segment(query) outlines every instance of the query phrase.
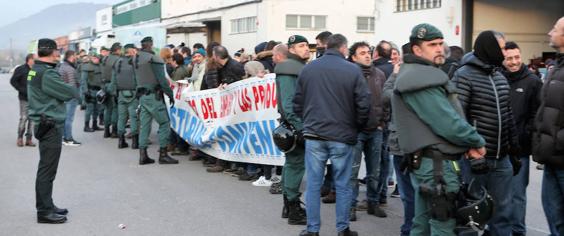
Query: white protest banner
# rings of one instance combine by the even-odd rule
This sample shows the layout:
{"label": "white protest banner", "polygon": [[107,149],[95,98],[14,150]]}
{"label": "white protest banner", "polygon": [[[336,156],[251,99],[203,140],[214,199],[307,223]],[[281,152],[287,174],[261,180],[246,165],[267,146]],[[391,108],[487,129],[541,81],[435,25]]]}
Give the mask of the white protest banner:
{"label": "white protest banner", "polygon": [[189,84],[183,81],[173,82],[171,86],[174,92],[175,104],[169,111],[172,129],[191,145],[212,156],[225,160],[239,162],[273,165],[284,165],[284,155],[275,145],[272,138],[272,130],[278,126],[277,98],[276,93],[275,74],[268,74],[263,78],[252,78],[239,81],[228,85],[224,90],[214,89],[194,92],[189,89]]}

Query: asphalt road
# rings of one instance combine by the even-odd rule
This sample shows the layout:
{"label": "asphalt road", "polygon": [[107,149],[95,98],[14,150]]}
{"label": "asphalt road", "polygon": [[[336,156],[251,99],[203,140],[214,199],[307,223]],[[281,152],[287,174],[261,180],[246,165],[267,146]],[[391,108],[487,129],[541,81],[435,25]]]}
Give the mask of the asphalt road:
{"label": "asphalt road", "polygon": [[[17,95],[9,84],[10,75],[0,74],[0,106],[2,110],[0,117],[0,235],[213,235],[296,235],[305,227],[288,225],[280,217],[282,196],[268,194],[268,188],[252,186],[250,182],[242,182],[228,175],[206,173],[200,162],[189,162],[187,156],[181,156],[179,165],[138,165],[138,152],[130,149],[117,150],[117,139],[103,139],[102,132],[82,133],[84,112],[77,111],[74,125],[74,138],[84,144],[79,147],[64,147],[54,188],[54,199],[57,206],[69,208],[69,222],[59,225],[36,224],[34,183],[38,160],[38,148],[19,148],[15,146],[19,109]],[[361,235],[387,236],[398,235],[402,219],[402,206],[398,198],[389,198],[387,208],[388,218],[381,219],[358,212],[359,220],[351,224],[351,228]],[[531,177],[528,193],[529,199],[527,221],[529,229],[528,235],[547,235],[548,231],[540,200],[540,185],[542,172],[534,169],[535,165],[531,165]],[[336,235],[334,227],[335,221],[334,205],[322,204],[322,235]],[[157,140],[153,133],[152,140],[154,144],[149,149],[150,156],[157,157]],[[125,229],[119,229],[120,224],[126,225]]]}

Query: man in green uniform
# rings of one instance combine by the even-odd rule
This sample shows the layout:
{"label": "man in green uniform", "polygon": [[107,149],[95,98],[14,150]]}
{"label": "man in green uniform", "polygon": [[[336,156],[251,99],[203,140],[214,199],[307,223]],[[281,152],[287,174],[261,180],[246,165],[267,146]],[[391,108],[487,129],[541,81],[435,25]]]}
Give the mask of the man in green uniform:
{"label": "man in green uniform", "polygon": [[102,72],[102,77],[104,84],[103,88],[107,95],[104,105],[104,138],[110,138],[108,137],[116,138],[118,137],[117,130],[117,123],[118,117],[116,100],[116,96],[112,95],[111,87],[110,85],[112,77],[112,69],[115,64],[119,59],[121,55],[121,51],[122,47],[119,43],[115,43],[110,47],[111,54],[107,56],[102,58],[101,64]]}
{"label": "man in green uniform", "polygon": [[140,156],[139,163],[141,165],[154,163],[153,159],[148,157],[147,150],[152,120],[155,119],[159,126],[158,134],[160,147],[159,152],[159,164],[177,164],[178,160],[171,158],[167,152],[167,145],[169,144],[170,128],[170,122],[163,95],[167,95],[172,106],[174,103],[173,92],[165,76],[165,69],[164,62],[160,57],[156,56],[152,50],[153,42],[151,37],[146,37],[141,42],[142,48],[138,53],[134,60],[134,70],[137,89],[137,96],[139,97],[140,121],[141,125],[139,139]]}
{"label": "man in green uniform", "polygon": [[[104,116],[105,110],[105,105],[103,104],[102,103],[99,107],[99,125],[103,127],[105,126],[104,120],[105,120]],[[110,53],[110,49],[104,46],[102,46],[99,51],[100,64],[102,61],[102,59],[108,57]]]}
{"label": "man in green uniform", "polygon": [[[296,88],[296,82],[299,74],[309,58],[309,44],[305,37],[298,35],[294,35],[289,38],[288,43],[288,52],[286,60],[276,65],[274,71],[276,74],[276,82],[278,94],[278,108],[282,118],[292,125],[297,130],[301,132],[303,128],[303,123],[301,119],[297,114],[293,112],[293,100]],[[284,203],[282,218],[288,218],[288,224],[293,225],[306,225],[306,211],[300,206],[300,194],[299,190],[305,171],[305,165],[304,158],[305,152],[303,146],[297,146],[294,150],[285,154],[286,159],[284,164],[282,176]]]}
{"label": "man in green uniform", "polygon": [[415,190],[415,214],[410,235],[416,236],[425,235],[454,235],[455,221],[455,199],[460,186],[458,172],[457,160],[465,153],[470,158],[482,158],[485,153],[485,141],[465,119],[457,99],[454,95],[455,89],[449,82],[449,78],[438,66],[444,63],[443,35],[437,28],[428,24],[420,24],[413,28],[410,38],[410,43],[413,53],[404,55],[404,61],[397,76],[392,101],[393,121],[397,128],[399,145],[409,161],[412,173],[411,177],[413,186]]}
{"label": "man in green uniform", "polygon": [[124,46],[125,52],[125,56],[123,56],[114,64],[111,88],[112,95],[118,97],[118,102],[117,106],[118,114],[117,132],[119,137],[118,148],[127,148],[128,144],[125,140],[125,132],[127,119],[129,116],[132,139],[132,149],[138,149],[138,124],[137,119],[138,119],[136,110],[139,105],[139,101],[136,96],[136,89],[133,62],[136,52],[133,44],[128,44]]}
{"label": "man in green uniform", "polygon": [[[100,110],[100,104],[97,103],[96,98],[96,93],[102,89],[103,82],[102,81],[100,65],[100,60],[98,56],[91,53],[89,62],[81,66],[81,81],[82,100],[86,103],[85,120],[84,132],[93,132],[99,130],[103,130],[98,127],[97,118],[99,114]],[[90,121],[92,118],[92,128],[90,128]]]}
{"label": "man in green uniform", "polygon": [[57,47],[56,42],[50,39],[40,39],[38,42],[38,58],[28,75],[28,81],[27,85],[29,106],[29,116],[35,125],[35,136],[39,141],[39,149],[40,157],[35,185],[37,217],[38,223],[63,223],[67,220],[66,215],[69,210],[58,208],[54,205],[52,197],[53,182],[57,171],[62,145],[63,128],[66,116],[66,111],[65,102],[75,98],[79,98],[77,88],[64,82],[60,75],[55,68],[60,56]]}

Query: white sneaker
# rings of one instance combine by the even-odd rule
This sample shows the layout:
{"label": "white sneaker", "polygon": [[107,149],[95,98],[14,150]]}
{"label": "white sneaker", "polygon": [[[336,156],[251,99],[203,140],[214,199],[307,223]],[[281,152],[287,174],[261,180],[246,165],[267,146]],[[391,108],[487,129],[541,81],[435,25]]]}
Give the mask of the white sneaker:
{"label": "white sneaker", "polygon": [[273,175],[270,180],[272,183],[280,183],[281,181],[281,176],[277,175]]}
{"label": "white sneaker", "polygon": [[258,180],[254,181],[252,184],[253,186],[266,187],[270,187],[272,185],[272,181],[268,180],[265,180],[267,179],[263,176],[260,176]]}

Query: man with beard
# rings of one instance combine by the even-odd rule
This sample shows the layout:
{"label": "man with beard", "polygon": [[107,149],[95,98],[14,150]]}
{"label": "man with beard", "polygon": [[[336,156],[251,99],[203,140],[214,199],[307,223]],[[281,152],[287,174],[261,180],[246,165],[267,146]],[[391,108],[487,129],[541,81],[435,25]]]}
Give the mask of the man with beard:
{"label": "man with beard", "polygon": [[328,31],[323,31],[316,36],[316,45],[317,43],[316,50],[316,59],[322,56],[325,52],[327,44],[327,41],[328,37],[332,35],[332,33]]}
{"label": "man with beard", "polygon": [[455,72],[452,80],[456,86],[458,97],[467,120],[476,128],[479,134],[483,136],[486,142],[487,155],[485,156],[489,171],[485,170],[480,171],[476,169],[471,170],[469,161],[462,161],[462,172],[463,180],[468,183],[472,180],[475,188],[485,187],[494,200],[495,211],[488,223],[487,234],[495,236],[505,236],[511,234],[511,193],[512,189],[507,187],[511,185],[511,180],[514,172],[510,156],[514,156],[519,147],[511,107],[509,85],[506,78],[498,71],[504,60],[505,37],[501,33],[494,31],[484,31],[478,35],[474,45],[474,51],[467,54],[463,57],[460,68]]}
{"label": "man with beard", "polygon": [[520,169],[513,168],[517,174],[512,178],[512,185],[513,191],[511,203],[512,207],[511,221],[512,227],[512,236],[526,235],[526,229],[525,220],[527,201],[526,189],[529,181],[529,157],[531,154],[531,141],[535,115],[540,104],[540,90],[542,86],[542,82],[538,77],[528,70],[526,65],[522,61],[520,47],[514,42],[506,42],[506,54],[504,62],[504,69],[503,74],[508,79],[511,89],[510,96],[513,114],[517,132],[519,139],[520,151],[517,155],[513,157],[521,163]]}
{"label": "man with beard", "polygon": [[[427,24],[421,24],[414,27],[411,32],[410,43],[413,54],[405,54],[404,59],[404,64],[400,67],[391,100],[392,104],[392,118],[397,130],[399,146],[408,160],[412,183],[415,190],[415,209],[412,228],[410,234],[415,236],[424,235],[450,235],[454,236],[455,220],[452,213],[455,209],[456,196],[460,186],[457,170],[457,161],[466,151],[471,158],[481,158],[485,153],[484,145],[485,141],[463,117],[463,113],[454,95],[454,88],[450,85],[448,76],[438,67],[445,62],[443,43],[443,34],[434,26]],[[440,189],[440,191],[428,191],[428,189]]]}
{"label": "man with beard", "polygon": [[349,61],[353,62],[361,68],[371,94],[371,108],[367,124],[358,136],[358,141],[354,148],[353,164],[352,165],[353,169],[351,177],[351,184],[353,191],[350,218],[351,221],[356,221],[356,209],[359,186],[358,176],[363,152],[365,157],[366,169],[367,200],[368,204],[367,213],[379,217],[386,217],[387,215],[384,210],[380,208],[378,200],[378,185],[380,173],[380,165],[383,137],[383,128],[385,125],[385,117],[381,99],[383,86],[386,80],[384,73],[373,65],[370,53],[370,46],[365,42],[357,42],[350,47],[349,54]]}
{"label": "man with beard", "polygon": [[[298,132],[302,132],[303,128],[303,121],[294,111],[292,102],[294,98],[298,76],[309,58],[309,44],[306,38],[300,35],[293,35],[288,40],[288,50],[287,59],[277,64],[274,71],[276,75],[276,89],[278,91],[278,109],[282,119],[293,126]],[[304,159],[305,151],[303,146],[297,145],[295,149],[285,154],[286,157],[283,169],[282,178],[284,204],[282,214],[282,218],[288,218],[288,224],[293,225],[306,225],[306,215],[305,211],[300,204],[300,194],[299,190],[305,171],[305,164]]]}

